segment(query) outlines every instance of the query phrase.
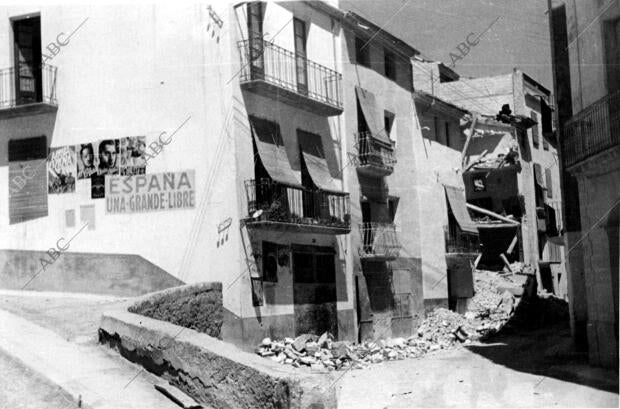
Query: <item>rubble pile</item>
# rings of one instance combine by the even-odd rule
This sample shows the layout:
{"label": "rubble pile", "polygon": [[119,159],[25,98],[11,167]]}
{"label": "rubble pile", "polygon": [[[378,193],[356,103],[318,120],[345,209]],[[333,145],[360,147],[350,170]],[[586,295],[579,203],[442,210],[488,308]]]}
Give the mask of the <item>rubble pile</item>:
{"label": "rubble pile", "polygon": [[378,363],[391,360],[401,360],[407,358],[422,356],[426,353],[447,347],[450,343],[440,344],[416,335],[406,338],[395,338],[384,340],[364,342],[360,344],[353,344],[346,341],[334,341],[330,333],[325,333],[320,337],[310,334],[304,334],[294,339],[286,338],[282,341],[273,341],[269,338],[265,338],[256,350],[257,354],[283,364],[288,364],[295,367],[308,366],[313,369],[333,370],[346,369],[361,369],[372,363]]}
{"label": "rubble pile", "polygon": [[256,349],[257,354],[277,362],[298,367],[305,366],[313,369],[334,370],[353,368],[358,369],[376,363],[422,356],[427,353],[443,349],[449,349],[461,344],[467,344],[496,333],[513,317],[516,307],[521,303],[522,296],[532,280],[528,280],[528,275],[502,275],[495,272],[479,271],[475,275],[475,296],[470,300],[467,312],[462,315],[444,308],[438,308],[427,315],[418,328],[417,333],[407,338],[396,338],[352,344],[346,341],[335,341],[333,336],[327,332],[320,336],[309,334],[303,334],[294,339],[274,340],[266,337]]}

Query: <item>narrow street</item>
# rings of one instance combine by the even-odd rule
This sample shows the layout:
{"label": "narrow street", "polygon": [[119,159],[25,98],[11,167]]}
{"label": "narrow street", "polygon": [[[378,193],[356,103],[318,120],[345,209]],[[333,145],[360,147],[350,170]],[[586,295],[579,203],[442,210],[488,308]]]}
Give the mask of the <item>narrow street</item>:
{"label": "narrow street", "polygon": [[552,329],[519,336],[504,337],[487,344],[478,344],[450,351],[440,351],[418,359],[386,362],[363,370],[350,371],[343,377],[339,399],[339,409],[365,409],[429,407],[618,407],[618,373],[589,367],[582,360],[572,363],[568,360],[555,359],[544,354],[553,346],[569,340],[567,331]]}

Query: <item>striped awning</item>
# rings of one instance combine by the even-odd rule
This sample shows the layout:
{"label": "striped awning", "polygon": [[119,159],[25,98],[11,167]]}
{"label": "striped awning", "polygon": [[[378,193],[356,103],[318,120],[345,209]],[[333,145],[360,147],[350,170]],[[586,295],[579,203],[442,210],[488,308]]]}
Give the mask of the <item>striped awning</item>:
{"label": "striped awning", "polygon": [[444,187],[450,208],[458,224],[462,231],[472,233],[478,234],[478,230],[476,225],[472,220],[467,209],[464,189],[446,185]]}
{"label": "striped awning", "polygon": [[250,117],[250,123],[254,140],[261,162],[272,180],[287,185],[297,187],[301,187],[301,172],[292,169],[289,161],[280,131],[279,123],[251,116]]}
{"label": "striped awning", "polygon": [[337,185],[329,170],[328,165],[326,160],[322,143],[321,136],[304,131],[298,130],[297,132],[302,156],[306,167],[314,184],[321,190],[332,192],[339,192]]}

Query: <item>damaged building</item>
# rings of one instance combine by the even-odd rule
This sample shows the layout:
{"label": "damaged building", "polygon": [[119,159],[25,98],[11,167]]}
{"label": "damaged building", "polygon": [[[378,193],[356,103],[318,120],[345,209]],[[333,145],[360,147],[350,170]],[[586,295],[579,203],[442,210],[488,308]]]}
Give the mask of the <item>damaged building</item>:
{"label": "damaged building", "polygon": [[[221,281],[224,312],[223,339],[251,347],[264,337],[281,338],[298,334],[331,332],[337,339],[355,340],[412,335],[427,312],[439,306],[461,310],[473,294],[472,263],[520,260],[540,266],[540,260],[554,262],[547,240],[556,225],[544,211],[559,192],[555,174],[547,178],[548,156],[555,152],[541,110],[550,104],[548,93],[524,76],[523,104],[503,98],[526,122],[496,119],[501,103],[485,111],[443,94],[442,88],[461,83],[457,73],[443,65],[422,60],[417,50],[359,15],[339,9],[336,2],[300,1],[175,6],[126,4],[113,12],[104,6],[93,7],[83,28],[52,60],[24,59],[20,50],[42,50],[71,24],[78,25],[78,9],[17,6],[6,9],[2,25],[15,41],[0,48],[7,83],[16,84],[0,102],[0,127],[6,137],[0,141],[0,207],[2,288],[99,293],[132,296],[186,283]],[[70,247],[36,274],[52,245],[73,236]],[[85,88],[102,102],[84,111]],[[485,237],[491,230],[502,235],[501,245]],[[536,104],[540,118],[520,112]],[[111,83],[99,81],[103,72],[116,74]],[[17,76],[15,67],[27,67],[31,76]],[[183,61],[183,70],[170,65],[171,60]],[[539,152],[542,170],[534,171]],[[139,46],[148,39],[154,47]]]}

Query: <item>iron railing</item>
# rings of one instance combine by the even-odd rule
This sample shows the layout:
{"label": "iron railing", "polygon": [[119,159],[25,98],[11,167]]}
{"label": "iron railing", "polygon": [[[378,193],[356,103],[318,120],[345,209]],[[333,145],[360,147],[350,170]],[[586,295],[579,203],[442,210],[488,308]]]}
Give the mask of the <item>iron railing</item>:
{"label": "iron railing", "polygon": [[401,245],[398,239],[398,235],[394,224],[388,223],[367,222],[359,225],[360,234],[362,243],[360,250],[360,257],[365,258],[394,258],[398,257]]}
{"label": "iron railing", "polygon": [[574,116],[565,124],[562,143],[565,166],[571,166],[589,157],[620,144],[620,90],[602,98]]}
{"label": "iron railing", "polygon": [[18,106],[36,103],[45,103],[57,106],[56,88],[57,67],[41,63],[40,67],[33,69],[22,67],[21,75],[16,75],[18,71],[15,67],[7,68],[0,70],[0,109],[14,108]]}
{"label": "iron railing", "polygon": [[370,132],[360,132],[355,135],[357,141],[356,146],[358,154],[358,166],[373,166],[385,169],[387,171],[392,172],[396,161],[393,150],[393,145],[389,147],[386,146],[373,137]]}
{"label": "iron railing", "polygon": [[480,253],[480,246],[479,235],[462,231],[458,226],[450,224],[451,225],[444,228],[445,232],[446,253]]}
{"label": "iron railing", "polygon": [[241,58],[240,82],[262,80],[288,90],[315,100],[342,109],[342,99],[340,90],[342,74],[308,59],[304,56],[295,53],[259,38],[257,39],[238,41]]}
{"label": "iron railing", "polygon": [[250,180],[245,181],[246,192],[248,203],[248,216],[257,221],[265,221],[287,223],[302,225],[311,225],[350,229],[350,202],[348,193],[335,193],[288,186],[273,181],[269,179],[261,179],[260,181]]}

